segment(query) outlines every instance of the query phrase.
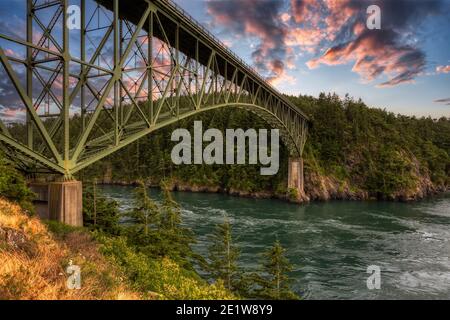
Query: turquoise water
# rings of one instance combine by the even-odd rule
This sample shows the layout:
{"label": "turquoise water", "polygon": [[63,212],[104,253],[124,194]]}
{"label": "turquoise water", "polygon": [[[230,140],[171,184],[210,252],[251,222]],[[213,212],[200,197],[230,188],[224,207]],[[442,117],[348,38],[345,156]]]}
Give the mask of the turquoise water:
{"label": "turquoise water", "polygon": [[[200,194],[179,192],[174,194],[177,201],[182,205],[184,222],[197,234],[199,242],[194,249],[205,255],[207,246],[207,236],[226,215],[230,218],[237,243],[242,251],[241,265],[248,269],[257,268],[259,254],[278,238],[288,251],[288,257],[295,266],[293,273],[295,291],[307,299],[450,299],[450,194],[424,201],[413,203],[373,202],[337,202],[316,203],[300,206],[276,200],[260,200],[240,198],[217,194]],[[125,210],[130,204],[132,187],[104,186],[103,190],[105,194],[117,200]],[[368,265],[378,265],[381,269],[381,289],[368,290],[366,282]],[[158,190],[151,190],[153,196],[158,197]]]}

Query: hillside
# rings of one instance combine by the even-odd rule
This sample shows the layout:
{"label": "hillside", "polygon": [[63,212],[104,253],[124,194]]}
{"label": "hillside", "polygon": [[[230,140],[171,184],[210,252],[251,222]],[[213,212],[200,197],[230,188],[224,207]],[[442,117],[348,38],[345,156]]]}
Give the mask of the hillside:
{"label": "hillside", "polygon": [[[105,234],[93,233],[85,229],[74,229],[55,222],[44,223],[37,218],[31,217],[18,205],[0,197],[0,271],[0,300],[75,300],[158,299],[231,299],[235,297],[226,291],[219,283],[210,285],[199,278],[188,273],[167,257],[160,260],[151,259],[135,251],[122,237],[112,237]],[[68,277],[67,268],[71,263],[81,268],[81,290],[69,290],[66,285]]]}
{"label": "hillside", "polygon": [[[361,101],[356,101],[350,98],[340,99],[337,95],[321,94],[319,98],[304,96],[288,98],[311,117],[311,127],[305,150],[305,193],[310,200],[346,199],[354,200],[361,199],[415,200],[450,189],[450,119],[444,118],[437,120],[396,115],[380,109],[369,108]],[[280,171],[275,177],[259,176],[259,167],[255,165],[191,165],[175,166],[170,159],[171,150],[175,144],[170,139],[172,131],[177,128],[193,129],[193,121],[202,120],[204,127],[217,128],[223,131],[227,128],[267,128],[266,124],[252,114],[243,110],[224,109],[205,113],[157,131],[87,169],[79,175],[82,180],[96,178],[99,182],[128,184],[142,178],[152,185],[158,186],[162,178],[171,178],[173,189],[192,191],[219,192],[252,197],[285,197],[287,193],[286,187],[287,171],[287,153],[285,147],[281,147]]]}
{"label": "hillside", "polygon": [[[92,239],[90,235],[82,230],[74,230],[66,231],[64,236],[56,236],[38,218],[31,218],[17,205],[0,198],[0,262],[0,299],[46,300],[81,299],[139,299],[142,295],[130,289],[129,285],[123,280],[123,274],[100,253],[98,244]],[[69,290],[66,285],[67,279],[66,269],[71,262],[82,269],[82,286],[80,290]]]}

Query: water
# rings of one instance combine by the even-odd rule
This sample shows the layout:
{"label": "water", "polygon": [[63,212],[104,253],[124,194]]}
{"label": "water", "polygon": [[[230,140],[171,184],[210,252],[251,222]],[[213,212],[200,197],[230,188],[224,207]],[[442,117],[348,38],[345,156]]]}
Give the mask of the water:
{"label": "water", "polygon": [[[241,265],[248,269],[257,268],[259,254],[278,238],[288,251],[288,257],[295,266],[292,276],[295,280],[293,286],[295,291],[307,299],[450,299],[450,194],[421,202],[413,203],[371,202],[340,202],[314,203],[302,206],[295,205],[276,200],[264,200],[246,199],[217,194],[174,193],[173,195],[182,206],[184,222],[197,234],[199,242],[194,249],[205,255],[207,246],[207,236],[217,224],[222,222],[225,214],[230,218],[237,243],[242,250]],[[132,187],[104,186],[104,193],[118,201],[124,209],[130,206]],[[368,290],[366,282],[368,265],[378,265],[381,269],[381,290]],[[153,196],[158,197],[158,190],[151,190]]]}

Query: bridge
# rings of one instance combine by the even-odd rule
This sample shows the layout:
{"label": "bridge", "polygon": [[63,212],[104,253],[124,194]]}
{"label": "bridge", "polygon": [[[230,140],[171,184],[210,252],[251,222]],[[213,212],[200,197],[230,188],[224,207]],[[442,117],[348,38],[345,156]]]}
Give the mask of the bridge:
{"label": "bridge", "polygon": [[82,224],[81,182],[73,180],[77,172],[158,129],[199,113],[221,108],[245,109],[264,119],[271,127],[280,129],[281,138],[290,153],[288,187],[303,192],[303,166],[302,155],[307,135],[308,117],[267,82],[253,69],[174,3],[167,0],[79,0],[79,9],[69,6],[69,0],[22,0],[26,25],[21,38],[16,32],[0,31],[0,60],[4,73],[9,79],[22,107],[15,109],[16,121],[2,117],[0,121],[0,142],[4,153],[12,157],[19,168],[30,175],[47,174],[58,177],[56,181],[30,184],[41,200],[47,202],[49,217],[74,225]]}

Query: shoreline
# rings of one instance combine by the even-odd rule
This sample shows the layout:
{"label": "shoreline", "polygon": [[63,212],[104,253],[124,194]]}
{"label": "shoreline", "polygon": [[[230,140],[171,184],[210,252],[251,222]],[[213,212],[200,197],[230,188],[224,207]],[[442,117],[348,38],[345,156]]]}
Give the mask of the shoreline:
{"label": "shoreline", "polygon": [[[355,196],[354,194],[350,196],[340,196],[336,197],[332,196],[327,198],[321,197],[315,197],[311,199],[307,194],[303,195],[301,199],[297,200],[289,199],[288,195],[277,195],[276,193],[267,191],[251,192],[236,190],[227,190],[217,186],[196,186],[184,184],[173,183],[170,191],[192,193],[220,194],[238,198],[257,199],[271,199],[294,204],[303,204],[323,202],[333,201],[372,202],[399,202],[403,203],[418,202],[431,199],[435,197],[447,194],[450,194],[450,187],[444,188],[446,189],[438,188],[429,193],[429,191],[417,197],[405,199],[401,197],[380,199],[382,198],[363,196]],[[137,181],[128,182],[124,181],[113,181],[111,182],[99,181],[97,185],[108,186],[119,186],[132,187],[137,185]],[[159,183],[146,183],[149,188],[160,189]],[[361,194],[367,195],[367,191]],[[307,199],[305,201],[305,195]]]}

